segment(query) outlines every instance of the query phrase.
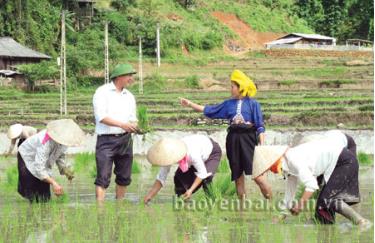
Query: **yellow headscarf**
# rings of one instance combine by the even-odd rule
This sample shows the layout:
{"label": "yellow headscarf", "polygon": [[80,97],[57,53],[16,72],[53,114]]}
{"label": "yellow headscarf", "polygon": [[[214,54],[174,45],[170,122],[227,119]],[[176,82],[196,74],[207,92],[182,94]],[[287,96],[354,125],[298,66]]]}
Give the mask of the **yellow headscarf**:
{"label": "yellow headscarf", "polygon": [[242,96],[246,96],[253,97],[256,95],[257,90],[255,85],[252,80],[241,71],[239,70],[234,70],[231,75],[231,80],[239,85],[239,90]]}

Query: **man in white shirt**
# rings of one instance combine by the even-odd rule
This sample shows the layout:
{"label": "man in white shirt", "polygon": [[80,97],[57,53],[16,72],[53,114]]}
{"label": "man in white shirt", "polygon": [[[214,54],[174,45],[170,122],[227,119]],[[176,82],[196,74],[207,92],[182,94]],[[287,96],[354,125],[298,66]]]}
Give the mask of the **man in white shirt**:
{"label": "man in white shirt", "polygon": [[209,137],[202,135],[192,135],[177,139],[162,139],[152,146],[148,152],[147,157],[150,163],[161,166],[160,170],[155,182],[149,192],[144,199],[144,203],[148,203],[160,190],[164,186],[172,164],[178,163],[179,165],[174,175],[175,193],[178,196],[183,196],[184,199],[187,199],[203,185],[204,190],[207,191],[207,185],[211,182],[214,175],[220,162],[222,153],[219,145]]}
{"label": "man in white shirt", "polygon": [[130,64],[120,64],[116,66],[111,75],[111,82],[103,85],[96,90],[93,98],[93,102],[96,125],[95,131],[97,135],[96,154],[97,177],[95,181],[96,189],[96,199],[103,202],[105,197],[105,192],[109,185],[112,172],[113,162],[115,165],[114,172],[116,176],[116,199],[123,199],[126,191],[126,187],[131,183],[131,170],[133,157],[131,133],[137,132],[136,102],[134,96],[125,88],[133,83],[133,76],[136,72]]}
{"label": "man in white shirt", "polygon": [[[355,211],[349,206],[359,203],[360,199],[358,180],[358,171],[359,167],[357,158],[353,151],[357,150],[353,139],[349,136],[337,130],[333,130],[324,134],[320,139],[309,141],[288,149],[287,146],[259,146],[255,149],[253,169],[253,177],[255,178],[263,174],[269,170],[274,173],[278,174],[282,173],[287,180],[283,209],[289,209],[293,215],[298,215],[304,208],[306,203],[315,191],[321,188],[317,201],[315,215],[317,220],[324,224],[333,224],[335,221],[335,213],[339,213],[353,222],[363,228],[367,228],[370,222]],[[298,187],[298,183],[304,184],[305,190],[303,194],[296,205],[292,205]],[[321,177],[319,182],[317,177]]]}

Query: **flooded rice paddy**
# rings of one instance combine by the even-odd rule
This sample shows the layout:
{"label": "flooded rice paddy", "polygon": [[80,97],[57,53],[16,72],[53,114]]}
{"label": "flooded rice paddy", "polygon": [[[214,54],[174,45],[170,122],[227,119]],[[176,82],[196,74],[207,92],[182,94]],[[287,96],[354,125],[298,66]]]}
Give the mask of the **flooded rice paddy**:
{"label": "flooded rice paddy", "polygon": [[[248,198],[254,204],[240,211],[236,204],[236,198],[234,194],[221,195],[220,199],[213,205],[206,201],[202,192],[194,194],[192,200],[183,205],[173,197],[173,173],[170,174],[166,185],[149,205],[143,205],[143,198],[154,181],[158,170],[142,162],[143,158],[136,158],[140,166],[140,172],[132,175],[132,183],[128,188],[125,200],[121,201],[114,201],[114,177],[107,192],[105,205],[97,205],[95,201],[93,170],[96,161],[91,161],[76,174],[76,178],[70,183],[56,171],[55,176],[63,186],[67,195],[62,198],[55,198],[49,203],[31,205],[16,193],[16,185],[11,177],[9,168],[16,165],[15,157],[9,158],[0,157],[0,242],[274,242],[374,242],[374,233],[372,229],[361,233],[356,226],[352,226],[349,221],[338,215],[336,225],[319,225],[314,223],[312,219],[313,211],[304,212],[297,217],[289,216],[284,222],[274,223],[272,219],[280,215],[272,205],[283,196],[284,179],[272,175],[268,178],[273,187],[274,201],[266,207],[261,206],[267,201],[261,200],[260,192],[251,178],[246,178],[246,186]],[[362,166],[360,170],[360,177],[361,203],[354,208],[371,221],[374,221],[373,166]],[[213,180],[221,180],[226,177],[229,172],[219,172]],[[231,182],[228,186],[234,186]],[[74,157],[68,158],[73,161]]]}

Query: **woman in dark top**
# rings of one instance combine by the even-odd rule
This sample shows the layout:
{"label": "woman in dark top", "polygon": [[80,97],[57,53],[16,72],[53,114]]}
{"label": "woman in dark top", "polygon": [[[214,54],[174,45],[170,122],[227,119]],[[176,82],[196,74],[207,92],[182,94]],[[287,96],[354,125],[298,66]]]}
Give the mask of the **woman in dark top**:
{"label": "woman in dark top", "polygon": [[[201,112],[209,118],[216,119],[227,119],[229,122],[228,133],[226,139],[226,149],[231,171],[231,178],[236,184],[237,194],[240,199],[245,199],[245,179],[244,175],[252,175],[252,165],[254,149],[257,144],[264,145],[264,134],[265,130],[263,121],[263,117],[260,105],[256,100],[252,98],[256,93],[256,88],[252,80],[239,70],[234,70],[231,76],[231,90],[232,98],[227,100],[220,104],[203,106],[194,103],[187,99],[181,98],[180,101],[182,106],[190,107],[196,111]],[[268,186],[263,177],[258,177],[256,182],[260,187],[262,192],[268,199],[271,195],[265,195]]]}

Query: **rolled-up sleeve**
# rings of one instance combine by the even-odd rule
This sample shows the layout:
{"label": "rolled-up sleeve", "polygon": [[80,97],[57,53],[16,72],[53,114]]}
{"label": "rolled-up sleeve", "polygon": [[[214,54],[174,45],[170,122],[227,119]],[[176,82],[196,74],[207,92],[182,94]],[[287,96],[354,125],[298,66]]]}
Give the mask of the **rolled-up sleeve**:
{"label": "rolled-up sleeve", "polygon": [[213,105],[207,105],[204,107],[203,114],[207,117],[213,119],[228,119],[228,112],[227,101],[222,102],[224,103]]}
{"label": "rolled-up sleeve", "polygon": [[318,183],[316,178],[311,171],[307,167],[302,165],[298,167],[298,177],[301,182],[305,187],[305,191],[312,192],[319,189]]}
{"label": "rolled-up sleeve", "polygon": [[166,180],[169,173],[170,169],[171,166],[165,166],[161,167],[157,176],[156,180],[158,180],[162,185],[163,187],[165,184]]}
{"label": "rolled-up sleeve", "polygon": [[62,154],[57,158],[56,163],[56,164],[58,167],[61,176],[65,174],[64,171],[66,169],[70,169],[72,167],[71,163],[67,162],[65,159],[65,153],[66,149],[67,148],[63,147],[59,149],[60,151],[58,152]]}
{"label": "rolled-up sleeve", "polygon": [[32,164],[33,168],[30,172],[34,172],[33,175],[38,178],[38,179],[43,180],[49,177],[50,176],[48,173],[46,166],[47,160],[48,160],[51,148],[50,143],[46,143],[45,145],[38,147],[36,152],[35,159],[34,163]]}
{"label": "rolled-up sleeve", "polygon": [[256,101],[254,99],[253,121],[254,119],[255,126],[257,130],[257,134],[264,133],[265,131],[264,123],[263,118],[263,116],[260,104]]}
{"label": "rolled-up sleeve", "polygon": [[107,108],[106,102],[107,104],[106,96],[104,95],[102,90],[97,90],[94,95],[93,98],[93,103],[95,119],[100,122],[101,121],[106,117],[108,116],[107,110],[106,106]]}
{"label": "rolled-up sleeve", "polygon": [[212,173],[208,173],[205,165],[203,159],[198,156],[192,156],[192,165],[197,171],[195,173],[196,176],[203,180],[207,178],[212,175]]}

